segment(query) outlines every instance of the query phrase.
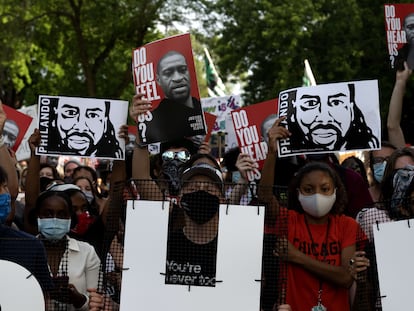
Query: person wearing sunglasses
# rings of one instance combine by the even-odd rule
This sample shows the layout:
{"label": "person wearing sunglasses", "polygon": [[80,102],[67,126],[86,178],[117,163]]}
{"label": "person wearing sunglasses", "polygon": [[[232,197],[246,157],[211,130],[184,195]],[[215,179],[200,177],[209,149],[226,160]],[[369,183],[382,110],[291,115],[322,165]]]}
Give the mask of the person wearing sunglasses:
{"label": "person wearing sunglasses", "polygon": [[184,163],[190,158],[190,154],[187,150],[183,150],[177,151],[168,150],[162,153],[162,160],[164,161],[168,161],[177,160]]}
{"label": "person wearing sunglasses", "polygon": [[[137,187],[140,199],[159,200],[178,196],[180,185],[179,177],[180,167],[189,160],[190,156],[197,153],[210,153],[210,148],[206,142],[197,147],[189,138],[182,138],[171,141],[165,142],[160,145],[160,153],[154,156],[150,156],[147,146],[140,145],[139,137],[137,137],[135,143],[132,161],[132,172],[131,176],[134,180],[134,187]],[[143,94],[136,94],[133,98],[129,113],[132,119],[136,120],[139,115],[145,113],[152,106],[149,101],[142,99]]]}
{"label": "person wearing sunglasses", "polygon": [[177,195],[180,188],[180,180],[179,175],[180,169],[184,163],[188,161],[191,155],[189,151],[184,147],[174,147],[161,153],[161,170],[158,175],[163,179],[167,181],[168,185],[167,184],[169,194],[175,196]]}
{"label": "person wearing sunglasses", "polygon": [[[165,283],[169,284],[189,286],[204,286],[215,287],[216,281],[217,241],[219,217],[219,205],[224,202],[224,188],[222,172],[216,166],[212,166],[204,162],[198,162],[201,158],[197,157],[197,160],[193,160],[194,155],[191,160],[184,164],[180,178],[182,185],[180,189],[178,204],[183,214],[184,222],[181,228],[174,228],[171,224],[173,215],[170,214],[170,222],[167,245],[167,251]],[[175,267],[183,267],[187,265],[197,269],[178,269]]]}

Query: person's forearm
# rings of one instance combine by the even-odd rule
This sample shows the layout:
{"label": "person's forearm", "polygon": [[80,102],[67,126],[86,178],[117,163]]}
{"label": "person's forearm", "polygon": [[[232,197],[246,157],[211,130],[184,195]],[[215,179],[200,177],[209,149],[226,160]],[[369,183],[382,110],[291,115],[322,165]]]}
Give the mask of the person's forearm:
{"label": "person's forearm", "polygon": [[8,179],[8,187],[10,195],[13,200],[17,197],[18,193],[18,179],[17,172],[15,164],[15,162],[11,156],[6,145],[3,143],[0,147],[0,165],[6,172]]}
{"label": "person's forearm", "polygon": [[35,207],[36,200],[39,195],[40,191],[40,181],[39,177],[40,167],[40,156],[35,155],[33,152],[29,161],[28,166],[26,178],[25,198],[24,221],[25,227],[25,231],[26,231],[32,234],[37,234],[35,224],[31,224],[29,220],[30,211]]}
{"label": "person's forearm", "polygon": [[265,214],[265,222],[270,225],[274,225],[275,220],[279,214],[280,207],[279,202],[273,193],[273,186],[275,171],[275,165],[277,156],[275,152],[271,152],[269,151],[263,167],[261,173],[261,178],[259,183],[258,190],[259,201],[264,203],[266,205]]}
{"label": "person's forearm", "polygon": [[388,132],[389,142],[393,144],[399,148],[405,146],[405,140],[403,132],[400,125],[402,112],[403,100],[406,88],[406,80],[397,80],[394,86],[391,98],[390,103],[387,119],[387,128]]}
{"label": "person's forearm", "polygon": [[265,162],[261,171],[261,178],[259,184],[259,200],[266,202],[270,202],[273,195],[273,191],[272,191],[275,173],[275,165],[277,156],[275,152],[268,152]]}
{"label": "person's forearm", "polygon": [[132,162],[132,178],[136,180],[136,185],[141,199],[150,200],[162,200],[164,197],[160,189],[156,183],[152,179],[150,173],[150,166],[149,153],[147,147],[143,148],[135,146],[133,153]]}
{"label": "person's forearm", "polygon": [[135,179],[149,179],[151,178],[150,173],[150,166],[149,153],[147,147],[139,147],[137,144],[134,148],[133,152],[132,163],[132,178]]}
{"label": "person's forearm", "polygon": [[[121,160],[114,160],[111,177],[111,185],[109,193],[109,199],[105,201],[105,206],[103,210],[101,215],[103,223],[106,227],[117,231],[119,218],[121,215],[121,209],[118,207],[122,205],[123,199],[123,193],[127,176],[126,175],[126,168],[125,161]],[[116,202],[113,201],[116,200]]]}
{"label": "person's forearm", "polygon": [[321,279],[342,287],[348,288],[352,285],[353,281],[352,275],[350,274],[349,270],[342,265],[340,266],[335,266],[312,258],[308,256],[303,253],[298,251],[295,255],[288,258],[289,263],[298,265],[313,274],[320,279]]}

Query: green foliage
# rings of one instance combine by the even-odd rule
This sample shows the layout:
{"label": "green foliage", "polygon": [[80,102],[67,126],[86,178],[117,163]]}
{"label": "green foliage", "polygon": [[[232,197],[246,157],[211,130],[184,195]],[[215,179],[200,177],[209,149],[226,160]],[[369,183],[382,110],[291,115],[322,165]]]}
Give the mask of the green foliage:
{"label": "green foliage", "polygon": [[9,0],[0,0],[2,30],[8,30],[1,33],[0,40],[5,50],[11,51],[0,56],[0,70],[2,97],[8,105],[17,106],[21,100],[28,104],[33,104],[38,94],[57,94],[62,95],[120,98],[129,99],[133,93],[131,69],[131,60],[132,50],[148,41],[160,38],[160,34],[155,28],[155,23],[166,1],[126,0],[119,1],[109,0],[92,1],[64,0],[20,1],[20,6]]}
{"label": "green foliage", "polygon": [[[366,79],[379,79],[382,114],[385,119],[395,77],[389,66],[385,38],[383,8],[384,1],[374,0],[293,0],[289,1],[275,0],[168,0],[41,0],[0,0],[0,41],[2,48],[0,55],[0,95],[7,104],[14,106],[34,103],[38,94],[52,94],[130,99],[134,91],[131,73],[131,53],[134,48],[177,31],[175,26],[182,24],[191,30],[201,96],[206,96],[205,83],[202,60],[202,46],[206,44],[222,77],[238,77],[244,84],[244,102],[250,104],[277,97],[281,90],[301,85],[304,68],[303,59],[309,60],[317,82],[322,83]],[[413,114],[409,111],[404,113],[407,125],[411,122],[409,116]],[[413,92],[409,91],[406,97],[413,98]]]}
{"label": "green foliage", "polygon": [[269,0],[244,1],[240,0],[213,0],[212,9],[219,13],[223,27],[214,32],[214,37],[210,42],[210,47],[219,57],[218,65],[224,75],[248,73],[245,79],[246,85],[243,96],[247,105],[277,97],[280,90],[301,86],[305,59],[309,59],[317,83],[324,83],[368,79],[378,79],[380,87],[381,109],[382,119],[385,120],[394,81],[394,74],[390,69],[387,53],[384,26],[383,1],[373,0],[350,0],[346,1],[332,0],[293,0],[289,1]]}

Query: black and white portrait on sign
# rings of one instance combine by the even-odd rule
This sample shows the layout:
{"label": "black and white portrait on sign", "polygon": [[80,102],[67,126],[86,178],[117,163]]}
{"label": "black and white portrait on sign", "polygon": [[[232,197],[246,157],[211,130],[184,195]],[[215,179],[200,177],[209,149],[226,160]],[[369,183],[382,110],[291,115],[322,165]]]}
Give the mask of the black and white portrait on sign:
{"label": "black and white portrait on sign", "polygon": [[288,138],[279,141],[279,156],[284,156],[307,153],[324,153],[328,151],[371,150],[380,148],[381,141],[378,84],[376,80],[365,81],[337,83],[292,89],[279,93],[279,115],[287,118],[281,123],[293,134]]}
{"label": "black and white portrait on sign", "polygon": [[119,100],[100,99],[54,96],[39,96],[39,128],[41,136],[41,143],[37,150],[37,154],[60,155],[73,155],[87,157],[92,157],[114,159],[124,159],[125,153],[125,144],[124,140],[119,138],[117,134],[121,126],[126,124],[128,102]]}

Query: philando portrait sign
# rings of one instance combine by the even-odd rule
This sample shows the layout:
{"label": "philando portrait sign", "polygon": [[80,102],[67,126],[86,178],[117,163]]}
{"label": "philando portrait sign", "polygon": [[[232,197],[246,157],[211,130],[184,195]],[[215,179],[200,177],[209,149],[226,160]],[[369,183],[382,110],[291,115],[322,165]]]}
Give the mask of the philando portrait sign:
{"label": "philando portrait sign", "polygon": [[122,125],[126,124],[128,109],[128,102],[120,100],[87,98],[39,95],[38,104],[38,126],[41,137],[41,142],[36,151],[37,155],[69,155],[87,157],[92,157],[114,159],[125,159],[125,141],[117,136]]}
{"label": "philando portrait sign", "polygon": [[321,153],[341,151],[380,149],[381,135],[381,125],[379,107],[378,81],[374,80],[360,81],[335,83],[291,89],[279,93],[279,117],[287,117],[281,124],[291,132],[291,136],[278,142],[278,151],[280,157],[309,153]]}

